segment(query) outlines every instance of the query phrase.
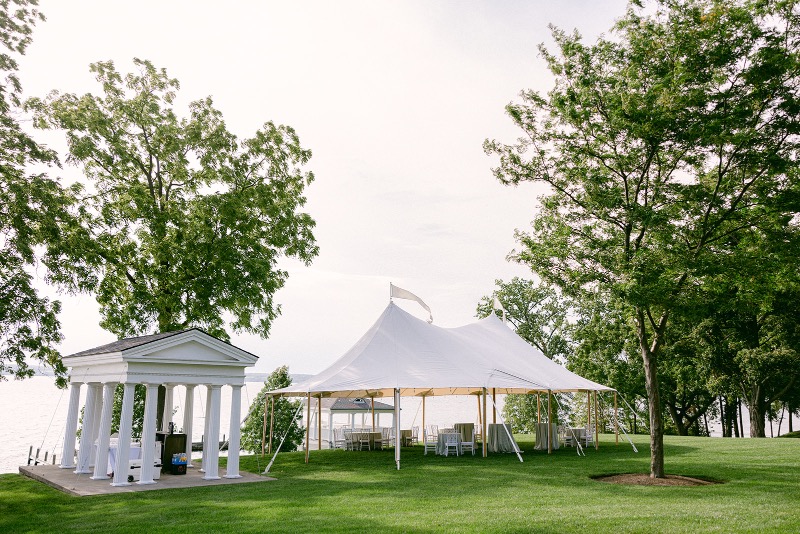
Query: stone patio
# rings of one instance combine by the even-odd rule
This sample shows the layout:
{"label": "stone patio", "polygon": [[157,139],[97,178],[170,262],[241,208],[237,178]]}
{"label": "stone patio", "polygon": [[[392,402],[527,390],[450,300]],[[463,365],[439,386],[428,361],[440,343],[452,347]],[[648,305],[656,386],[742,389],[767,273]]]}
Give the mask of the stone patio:
{"label": "stone patio", "polygon": [[41,482],[71,495],[80,496],[115,494],[143,491],[237,484],[265,482],[275,480],[274,478],[246,472],[240,472],[241,478],[224,478],[226,471],[220,467],[220,480],[203,480],[203,474],[198,468],[189,468],[186,475],[174,475],[163,473],[156,483],[143,485],[134,482],[127,486],[111,486],[111,479],[103,480],[90,480],[90,474],[75,474],[72,469],[65,469],[52,465],[39,465],[37,466],[22,466],[18,469],[20,474]]}

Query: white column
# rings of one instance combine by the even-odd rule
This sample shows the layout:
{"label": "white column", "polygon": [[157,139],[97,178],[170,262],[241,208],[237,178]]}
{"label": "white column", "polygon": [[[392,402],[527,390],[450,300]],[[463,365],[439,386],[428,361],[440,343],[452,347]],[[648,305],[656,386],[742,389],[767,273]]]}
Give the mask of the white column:
{"label": "white column", "polygon": [[211,406],[211,385],[206,385],[206,399],[204,421],[204,429],[202,443],[202,449],[201,472],[206,472],[206,466],[208,458],[208,451],[210,447],[209,432],[209,423],[211,418],[210,414]]}
{"label": "white column", "polygon": [[158,384],[147,384],[142,436],[142,463],[140,479],[138,483],[143,485],[156,483],[153,478],[155,453],[158,394]]}
{"label": "white column", "polygon": [[229,438],[227,468],[225,478],[241,478],[239,471],[240,438],[241,426],[241,385],[232,385],[232,390]]}
{"label": "white column", "polygon": [[128,486],[127,478],[129,469],[129,460],[132,426],[133,411],[135,388],[135,383],[125,383],[124,386],[122,407],[119,426],[117,456],[114,468],[114,477],[111,486]]}
{"label": "white column", "polygon": [[108,453],[110,438],[110,432],[116,383],[114,382],[104,383],[103,389],[101,414],[98,432],[98,439],[99,439],[95,461],[94,475],[91,477],[93,480],[108,479]]}
{"label": "white column", "polygon": [[90,473],[91,471],[89,466],[90,462],[91,450],[93,446],[92,439],[94,433],[93,426],[95,419],[96,399],[101,387],[99,383],[89,383],[87,393],[83,417],[83,421],[81,433],[76,474]]}
{"label": "white column", "polygon": [[186,435],[186,444],[187,468],[193,467],[191,462],[192,446],[193,418],[194,389],[195,385],[186,384],[183,422],[183,431]]}
{"label": "white column", "polygon": [[173,402],[174,384],[164,384],[166,392],[165,393],[164,410],[162,420],[162,427],[159,429],[163,432],[168,432],[169,428],[169,423],[172,422],[174,400]]}
{"label": "white column", "polygon": [[219,454],[220,411],[221,399],[221,385],[212,385],[210,388],[209,417],[207,442],[209,446],[206,461],[204,480],[215,480],[220,478],[218,474]]}
{"label": "white column", "polygon": [[103,401],[103,385],[99,382],[97,385],[98,390],[95,399],[94,419],[92,429],[93,430],[92,435],[90,451],[90,458],[89,465],[94,467],[96,460],[97,449],[96,445],[99,434],[101,420]]}
{"label": "white column", "polygon": [[70,397],[66,425],[61,459],[60,468],[75,468],[74,460],[77,426],[79,415],[79,409],[80,393],[82,382],[72,382],[70,385]]}

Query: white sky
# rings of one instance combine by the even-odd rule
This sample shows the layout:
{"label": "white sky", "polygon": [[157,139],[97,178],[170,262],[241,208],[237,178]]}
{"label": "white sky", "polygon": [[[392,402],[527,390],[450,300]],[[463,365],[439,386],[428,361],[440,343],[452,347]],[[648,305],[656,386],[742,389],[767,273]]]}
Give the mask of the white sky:
{"label": "white sky", "polygon": [[[551,79],[538,52],[538,43],[550,43],[548,23],[570,31],[575,28],[592,41],[625,12],[624,0],[568,0],[411,2],[193,1],[138,0],[134,2],[41,0],[41,8],[48,20],[35,29],[33,41],[21,63],[20,76],[27,96],[43,96],[54,88],[62,92],[100,92],[87,67],[92,62],[111,59],[122,73],[131,71],[133,57],[149,59],[182,83],[177,113],[183,114],[189,101],[211,95],[233,133],[247,138],[267,120],[292,126],[313,156],[308,168],[315,173],[306,209],[318,223],[315,234],[321,251],[311,267],[287,261],[290,279],[277,298],[283,312],[273,325],[270,340],[233,334],[231,342],[260,356],[256,370],[265,372],[287,363],[293,373],[318,373],[354,344],[387,305],[389,281],[420,296],[432,308],[435,325],[458,326],[472,321],[479,298],[492,292],[495,280],[530,275],[527,270],[504,259],[515,246],[513,230],[529,226],[542,190],[530,184],[514,188],[502,186],[490,173],[496,161],[482,152],[486,137],[510,142],[520,134],[503,110],[525,88],[547,90]],[[100,328],[97,307],[92,296],[57,296],[63,302],[64,355],[112,341],[114,337]],[[426,313],[411,301],[397,303],[422,319]],[[61,149],[60,136],[37,134],[39,139]],[[67,168],[57,174],[68,178],[78,171]]]}

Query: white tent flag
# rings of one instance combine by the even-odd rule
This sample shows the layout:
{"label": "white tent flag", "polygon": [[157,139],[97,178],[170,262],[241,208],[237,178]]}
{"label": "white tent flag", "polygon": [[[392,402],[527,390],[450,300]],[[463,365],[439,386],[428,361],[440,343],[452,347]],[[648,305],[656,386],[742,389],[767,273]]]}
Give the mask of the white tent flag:
{"label": "white tent flag", "polygon": [[430,307],[423,301],[419,297],[408,291],[404,289],[397,287],[390,283],[390,298],[399,298],[411,300],[415,301],[421,305],[429,314],[429,318],[428,322],[432,324],[432,313]]}

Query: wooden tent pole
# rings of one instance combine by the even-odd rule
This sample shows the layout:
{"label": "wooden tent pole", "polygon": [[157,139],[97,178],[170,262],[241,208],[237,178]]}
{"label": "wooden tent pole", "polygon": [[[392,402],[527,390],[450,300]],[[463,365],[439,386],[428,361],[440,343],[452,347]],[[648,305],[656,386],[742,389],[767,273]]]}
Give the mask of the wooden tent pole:
{"label": "wooden tent pole", "polygon": [[274,412],[275,410],[274,405],[275,401],[274,396],[270,396],[270,403],[271,404],[270,411],[270,422],[269,445],[269,454],[272,454],[272,445],[274,430]]}
{"label": "wooden tent pole", "polygon": [[426,402],[426,395],[422,394],[422,419],[423,439],[424,442],[427,437],[426,416],[426,410],[425,406]]}
{"label": "wooden tent pole", "polygon": [[598,409],[597,396],[597,392],[595,389],[594,394],[594,399],[595,421],[595,449],[598,450],[599,448],[599,432]]}
{"label": "wooden tent pole", "polygon": [[317,422],[318,438],[318,450],[322,450],[322,430],[321,425],[322,405],[321,407],[322,394],[320,394],[318,398]]}
{"label": "wooden tent pole", "polygon": [[478,420],[479,426],[483,427],[482,426],[482,422],[481,405],[481,397],[479,392],[476,396],[477,403],[478,407]]}
{"label": "wooden tent pole", "polygon": [[375,413],[374,400],[374,396],[371,396],[371,411],[372,423],[372,427],[371,431],[375,433]]}
{"label": "wooden tent pole", "polygon": [[496,405],[494,401],[496,398],[496,389],[492,387],[493,407],[492,409],[493,413],[493,424],[496,424],[496,414],[497,416],[496,409]]}
{"label": "wooden tent pole", "polygon": [[261,445],[261,456],[263,457],[265,453],[266,441],[267,416],[267,410],[268,404],[266,396],[265,397],[263,420],[262,436]]}
{"label": "wooden tent pole", "polygon": [[551,430],[552,424],[551,426],[552,410],[552,394],[551,390],[548,390],[548,407],[547,430],[548,454],[552,454],[552,441]]}
{"label": "wooden tent pole", "polygon": [[541,403],[540,394],[541,393],[537,392],[537,424],[541,423]]}
{"label": "wooden tent pole", "polygon": [[587,431],[590,431],[591,427],[591,393],[588,389],[587,392]]}
{"label": "wooden tent pole", "polygon": [[309,391],[307,398],[307,419],[306,421],[307,425],[306,432],[305,455],[305,463],[308,464],[309,462],[309,455],[310,433],[310,428],[311,406],[311,394]]}
{"label": "wooden tent pole", "polygon": [[486,388],[482,388],[483,403],[482,410],[483,414],[482,445],[482,451],[483,457],[488,457],[488,449],[487,444],[488,440],[487,427],[487,423],[486,419],[487,411],[486,398],[487,392]]}
{"label": "wooden tent pole", "polygon": [[614,395],[614,406],[615,438],[615,442],[618,447],[619,444],[619,437],[618,414],[617,393],[615,390]]}

